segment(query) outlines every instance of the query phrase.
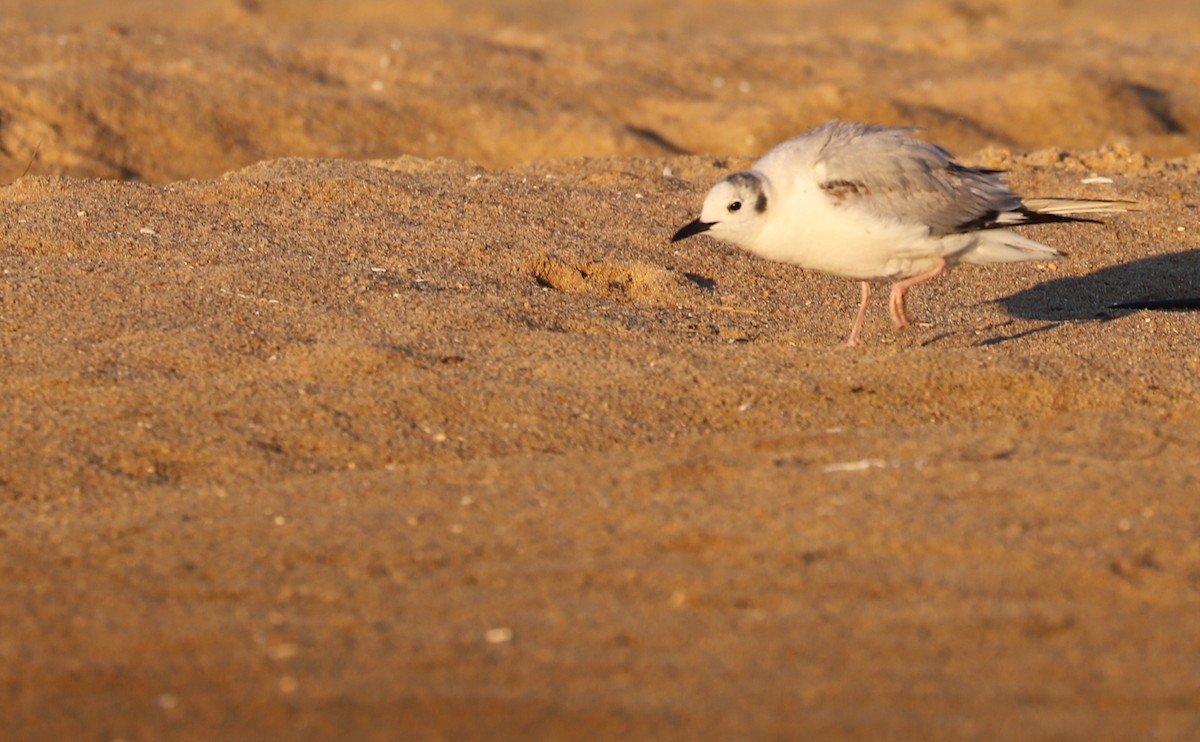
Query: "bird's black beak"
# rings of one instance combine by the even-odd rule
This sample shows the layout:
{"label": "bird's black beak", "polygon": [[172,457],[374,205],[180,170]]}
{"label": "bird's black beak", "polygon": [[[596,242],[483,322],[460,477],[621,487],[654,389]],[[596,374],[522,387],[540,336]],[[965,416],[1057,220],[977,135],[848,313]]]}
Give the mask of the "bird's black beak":
{"label": "bird's black beak", "polygon": [[703,222],[698,218],[679,229],[672,238],[670,242],[676,242],[696,234],[702,233],[710,229],[716,222]]}

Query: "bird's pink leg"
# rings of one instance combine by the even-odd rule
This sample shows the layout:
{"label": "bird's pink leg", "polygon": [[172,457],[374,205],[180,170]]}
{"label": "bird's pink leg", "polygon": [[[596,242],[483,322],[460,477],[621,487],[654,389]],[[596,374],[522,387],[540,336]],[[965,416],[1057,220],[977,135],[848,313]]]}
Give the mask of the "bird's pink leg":
{"label": "bird's pink leg", "polygon": [[861,287],[862,301],[857,313],[856,319],[851,333],[846,343],[847,346],[854,347],[862,345],[860,337],[862,327],[866,313],[869,299],[871,295],[871,288],[870,283],[866,281],[861,281]]}
{"label": "bird's pink leg", "polygon": [[947,266],[946,259],[938,257],[934,268],[926,272],[896,283],[892,287],[889,299],[889,311],[893,325],[897,328],[903,328],[909,324],[905,306],[906,294],[909,288],[934,278],[944,272]]}

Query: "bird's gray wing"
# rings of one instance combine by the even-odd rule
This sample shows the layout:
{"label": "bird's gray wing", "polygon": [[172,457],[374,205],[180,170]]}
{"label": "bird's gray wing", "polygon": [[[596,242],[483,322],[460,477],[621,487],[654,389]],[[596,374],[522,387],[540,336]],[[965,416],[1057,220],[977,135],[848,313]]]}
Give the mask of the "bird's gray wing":
{"label": "bird's gray wing", "polygon": [[813,133],[829,137],[817,156],[816,165],[824,170],[819,185],[836,203],[860,208],[885,219],[929,225],[931,234],[940,235],[977,230],[1021,222],[1022,201],[1001,182],[997,171],[960,165],[945,149],[906,135],[911,130],[837,122],[832,122]]}

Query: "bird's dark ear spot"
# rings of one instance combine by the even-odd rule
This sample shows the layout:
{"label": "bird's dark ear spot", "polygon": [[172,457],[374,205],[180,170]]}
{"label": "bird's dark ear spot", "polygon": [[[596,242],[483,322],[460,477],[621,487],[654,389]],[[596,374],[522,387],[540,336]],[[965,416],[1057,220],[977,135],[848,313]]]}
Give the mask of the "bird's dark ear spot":
{"label": "bird's dark ear spot", "polygon": [[767,205],[767,198],[765,194],[760,192],[756,200],[755,207],[756,212],[761,213],[765,212]]}

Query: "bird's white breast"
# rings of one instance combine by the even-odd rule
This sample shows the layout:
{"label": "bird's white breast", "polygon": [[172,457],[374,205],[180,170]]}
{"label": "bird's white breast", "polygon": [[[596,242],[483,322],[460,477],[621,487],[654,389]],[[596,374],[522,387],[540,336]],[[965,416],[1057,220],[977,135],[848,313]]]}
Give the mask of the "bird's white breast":
{"label": "bird's white breast", "polygon": [[797,176],[783,182],[772,179],[777,198],[769,207],[769,217],[752,243],[740,246],[761,257],[845,277],[863,280],[904,278],[922,273],[933,267],[935,258],[959,252],[967,247],[972,239],[968,236],[931,237],[926,225],[882,219],[850,203],[832,198],[811,177]]}

